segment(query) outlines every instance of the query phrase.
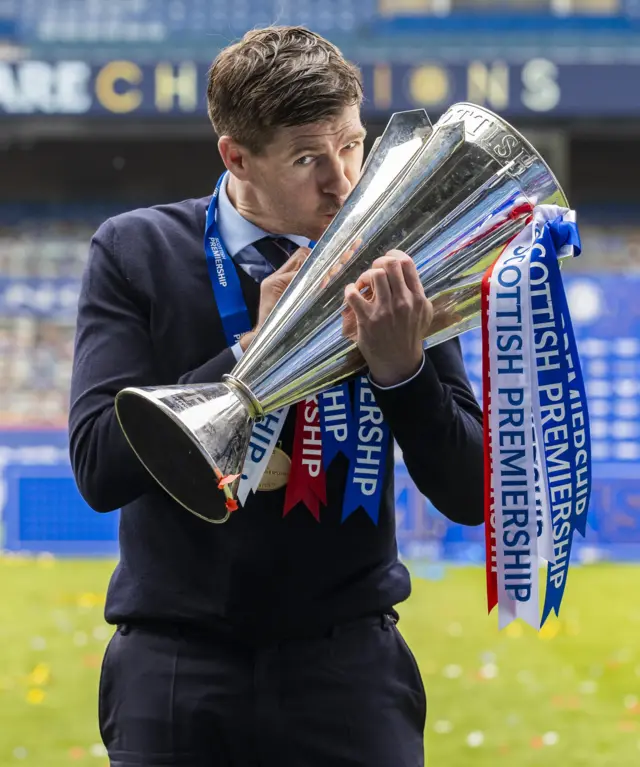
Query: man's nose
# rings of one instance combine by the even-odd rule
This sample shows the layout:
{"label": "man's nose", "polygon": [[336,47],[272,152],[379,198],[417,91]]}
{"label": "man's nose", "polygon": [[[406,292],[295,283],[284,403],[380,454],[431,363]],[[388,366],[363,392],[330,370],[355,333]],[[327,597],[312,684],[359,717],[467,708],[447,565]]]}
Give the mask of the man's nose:
{"label": "man's nose", "polygon": [[341,158],[337,157],[330,160],[326,169],[326,175],[322,180],[322,192],[329,194],[338,199],[341,205],[349,194],[351,190],[351,183],[346,173],[346,167],[344,162]]}

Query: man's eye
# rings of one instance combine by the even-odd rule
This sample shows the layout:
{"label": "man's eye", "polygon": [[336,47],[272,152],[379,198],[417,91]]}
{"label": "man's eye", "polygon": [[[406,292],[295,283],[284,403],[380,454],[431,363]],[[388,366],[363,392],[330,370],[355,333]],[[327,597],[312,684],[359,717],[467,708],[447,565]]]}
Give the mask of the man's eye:
{"label": "man's eye", "polygon": [[346,150],[350,150],[355,149],[358,145],[359,142],[357,141],[353,141],[344,147]]}
{"label": "man's eye", "polygon": [[312,156],[305,156],[296,160],[294,164],[304,166],[311,164],[311,163],[315,158]]}

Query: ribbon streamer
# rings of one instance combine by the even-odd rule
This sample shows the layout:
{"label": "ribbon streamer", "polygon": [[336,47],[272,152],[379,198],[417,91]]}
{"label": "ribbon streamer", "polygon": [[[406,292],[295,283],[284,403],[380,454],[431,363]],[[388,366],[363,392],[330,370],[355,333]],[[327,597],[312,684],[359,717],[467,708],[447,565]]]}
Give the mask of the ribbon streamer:
{"label": "ribbon streamer", "polygon": [[[519,616],[538,630],[552,611],[558,615],[568,573],[573,530],[584,533],[590,493],[591,467],[587,404],[576,345],[557,257],[580,255],[580,240],[573,211],[549,205],[535,207],[532,221],[506,248],[484,277],[482,294],[483,375],[485,395],[485,515],[487,600],[489,613],[498,605],[501,629]],[[538,603],[538,567],[548,562],[545,601],[540,621]]]}

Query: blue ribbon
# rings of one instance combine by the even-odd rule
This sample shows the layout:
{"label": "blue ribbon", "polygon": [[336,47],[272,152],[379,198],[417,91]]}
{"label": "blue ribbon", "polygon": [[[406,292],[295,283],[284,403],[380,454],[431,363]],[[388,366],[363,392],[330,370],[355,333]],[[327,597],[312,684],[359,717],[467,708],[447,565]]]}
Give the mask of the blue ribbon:
{"label": "blue ribbon", "polygon": [[[591,487],[591,462],[586,397],[573,330],[556,252],[565,245],[573,245],[577,256],[581,251],[580,237],[575,224],[558,218],[546,223],[537,237],[531,256],[531,299],[538,382],[544,423],[540,453],[546,466],[553,532],[553,545],[557,563],[548,566],[546,591],[541,626],[553,610],[558,616],[566,585],[574,530],[584,531]],[[547,271],[546,280],[538,281],[536,263],[543,264]]]}
{"label": "blue ribbon", "polygon": [[[578,460],[577,470],[573,475],[575,492],[573,496],[575,503],[572,519],[574,528],[584,537],[586,533],[587,512],[591,491],[591,480],[592,474],[591,461],[590,429],[587,397],[578,350],[566,296],[561,281],[559,265],[556,260],[554,266],[555,270],[554,279],[557,285],[557,303],[560,308],[564,332],[566,360],[568,372],[571,414]],[[559,249],[565,245],[573,245],[578,256],[581,252],[581,239],[576,225],[558,218],[545,227],[545,232],[551,239],[555,248]]]}
{"label": "blue ribbon", "polygon": [[219,233],[217,221],[217,206],[219,193],[225,174],[223,174],[217,184],[207,211],[204,246],[208,270],[221,319],[227,343],[232,346],[237,342],[241,335],[251,330],[251,321],[242,290],[238,274],[234,265],[225,248]]}
{"label": "blue ribbon", "polygon": [[374,523],[378,522],[381,496],[386,463],[387,452],[390,440],[390,432],[375,401],[368,379],[360,376],[355,382],[355,406],[354,431],[353,440],[355,444],[354,452],[350,457],[350,464],[343,506],[342,521],[346,519],[361,506]]}
{"label": "blue ribbon", "polygon": [[348,384],[344,383],[319,395],[318,399],[322,436],[323,467],[326,471],[334,459],[339,453],[344,454],[350,461],[355,452],[356,436],[354,428],[350,393]]}

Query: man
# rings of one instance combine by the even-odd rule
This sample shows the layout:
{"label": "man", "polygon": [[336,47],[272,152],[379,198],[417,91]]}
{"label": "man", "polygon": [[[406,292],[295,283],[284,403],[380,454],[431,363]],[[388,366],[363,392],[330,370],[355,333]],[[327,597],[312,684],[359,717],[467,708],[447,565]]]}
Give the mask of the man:
{"label": "man", "polygon": [[[343,518],[343,504],[348,472],[347,459],[338,454],[326,471],[326,501],[316,515],[302,503],[284,513],[286,487],[257,491],[222,525],[210,525],[186,511],[161,490],[128,447],[114,414],[114,397],[123,387],[216,382],[230,371],[307,255],[309,242],[320,236],[357,182],[363,160],[362,93],[358,71],[326,40],[302,28],[271,28],[252,32],[220,54],[210,70],[208,109],[226,170],[214,196],[130,212],[105,222],[94,235],[80,298],[70,411],[70,454],[79,489],[91,507],[104,513],[122,507],[120,530],[121,557],[107,591],[106,620],[118,627],[107,649],[101,674],[99,721],[112,765],[215,765],[219,767],[415,767],[422,764],[426,700],[418,666],[396,627],[395,606],[410,595],[409,573],[398,560],[394,525],[393,448],[387,450],[379,512],[375,519],[360,509]],[[391,251],[361,281],[374,287],[374,298],[365,300],[352,285],[345,291],[351,315],[345,319],[367,362],[371,391],[418,487],[450,519],[470,526],[483,522],[481,413],[468,383],[457,340],[423,353],[422,342],[433,313],[409,258]],[[240,342],[234,344],[227,311],[218,302],[207,267],[209,225],[231,259],[248,316]],[[295,461],[296,408],[291,408],[279,438],[279,450]]]}

